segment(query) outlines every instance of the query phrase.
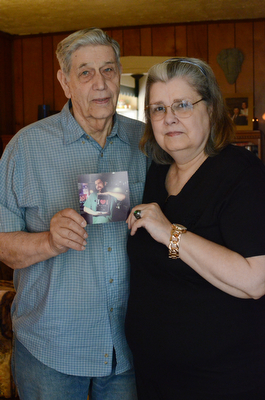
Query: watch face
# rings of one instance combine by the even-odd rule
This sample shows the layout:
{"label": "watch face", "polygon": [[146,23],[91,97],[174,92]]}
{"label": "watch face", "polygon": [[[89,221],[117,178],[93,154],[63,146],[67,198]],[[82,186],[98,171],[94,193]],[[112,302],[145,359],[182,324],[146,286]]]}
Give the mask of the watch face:
{"label": "watch face", "polygon": [[176,229],[180,231],[187,231],[187,228],[184,226],[180,224],[173,224]]}

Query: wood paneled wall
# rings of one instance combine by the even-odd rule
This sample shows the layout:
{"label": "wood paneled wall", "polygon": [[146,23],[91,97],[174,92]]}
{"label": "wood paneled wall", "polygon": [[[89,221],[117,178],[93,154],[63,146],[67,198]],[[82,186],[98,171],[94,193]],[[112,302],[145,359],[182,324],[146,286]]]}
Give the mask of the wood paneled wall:
{"label": "wood paneled wall", "polygon": [[[265,133],[265,121],[261,120],[265,110],[265,21],[261,20],[248,21],[196,23],[143,27],[117,28],[106,28],[107,32],[120,43],[122,56],[185,56],[201,58],[209,62],[215,73],[223,93],[254,93],[254,116],[259,118],[259,128]],[[71,32],[66,33],[28,36],[20,37],[16,36],[12,37],[13,49],[13,77],[14,99],[13,103],[14,117],[14,123],[5,127],[2,132],[13,134],[26,125],[37,120],[38,104],[49,104],[52,110],[60,110],[66,101],[62,90],[57,80],[56,75],[58,68],[58,63],[55,56],[55,50],[58,43]],[[243,52],[245,57],[240,74],[235,84],[228,83],[222,70],[218,64],[216,58],[221,49],[238,47]],[[5,70],[4,72],[10,81],[9,73]],[[0,41],[0,47],[4,46]],[[1,123],[5,124],[5,118]],[[9,103],[8,108],[12,107]]]}
{"label": "wood paneled wall", "polygon": [[0,61],[0,136],[4,135],[9,134],[14,132],[12,125],[14,117],[13,110],[13,82],[12,73],[13,69],[12,56],[12,47],[13,39],[11,35],[5,34],[0,32],[0,52],[1,56]]}

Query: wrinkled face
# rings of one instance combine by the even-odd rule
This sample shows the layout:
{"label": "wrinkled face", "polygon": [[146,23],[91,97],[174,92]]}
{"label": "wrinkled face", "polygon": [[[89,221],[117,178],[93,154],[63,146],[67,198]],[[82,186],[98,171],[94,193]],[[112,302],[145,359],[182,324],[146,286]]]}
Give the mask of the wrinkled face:
{"label": "wrinkled face", "polygon": [[[167,107],[167,111],[163,118],[158,121],[151,118],[151,122],[155,138],[160,147],[173,157],[180,151],[184,150],[186,152],[188,159],[192,159],[202,152],[203,152],[209,136],[210,130],[210,119],[205,101],[201,101],[194,105],[191,115],[186,118],[178,117],[172,113],[171,107]],[[202,98],[185,79],[180,77],[170,79],[167,83],[161,82],[157,82],[152,85],[150,89],[150,104],[155,104],[169,106],[173,103],[185,100],[193,104]]]}
{"label": "wrinkled face", "polygon": [[120,73],[112,47],[100,45],[94,46],[89,45],[81,47],[72,54],[71,65],[71,69],[68,76],[61,72],[61,80],[58,76],[67,98],[71,99],[75,117],[86,119],[92,118],[97,119],[108,119],[114,115],[119,94],[120,82]]}
{"label": "wrinkled face", "polygon": [[100,191],[104,188],[104,184],[101,179],[99,179],[95,181],[96,190],[99,192],[102,192]]}

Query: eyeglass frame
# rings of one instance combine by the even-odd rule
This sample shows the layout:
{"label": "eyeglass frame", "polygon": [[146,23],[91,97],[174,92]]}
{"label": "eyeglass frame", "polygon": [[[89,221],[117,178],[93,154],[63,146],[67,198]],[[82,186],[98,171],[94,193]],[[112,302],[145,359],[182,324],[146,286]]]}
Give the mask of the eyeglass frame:
{"label": "eyeglass frame", "polygon": [[[156,121],[161,120],[166,116],[167,112],[167,108],[169,108],[170,106],[172,114],[178,118],[189,118],[192,114],[194,108],[193,106],[202,101],[206,99],[204,98],[202,98],[197,101],[193,103],[189,103],[192,105],[191,112],[191,114],[190,115],[185,117],[186,116],[177,116],[172,108],[173,104],[177,103],[177,101],[175,101],[170,105],[167,106],[163,105],[163,106],[165,110],[162,115],[162,118]],[[156,103],[158,104],[154,103],[146,106],[145,109],[149,108],[154,105],[156,105],[158,106],[163,104]],[[151,117],[151,112],[150,114],[150,119]]]}

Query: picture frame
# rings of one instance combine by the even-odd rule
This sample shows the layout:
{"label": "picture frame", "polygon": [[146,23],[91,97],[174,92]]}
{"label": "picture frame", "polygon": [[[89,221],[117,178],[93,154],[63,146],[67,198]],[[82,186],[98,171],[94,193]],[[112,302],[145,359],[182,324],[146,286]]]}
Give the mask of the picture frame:
{"label": "picture frame", "polygon": [[253,130],[253,94],[244,93],[236,94],[223,94],[224,98],[227,108],[229,114],[231,118],[234,122],[236,126],[236,129],[241,131],[244,130]]}

